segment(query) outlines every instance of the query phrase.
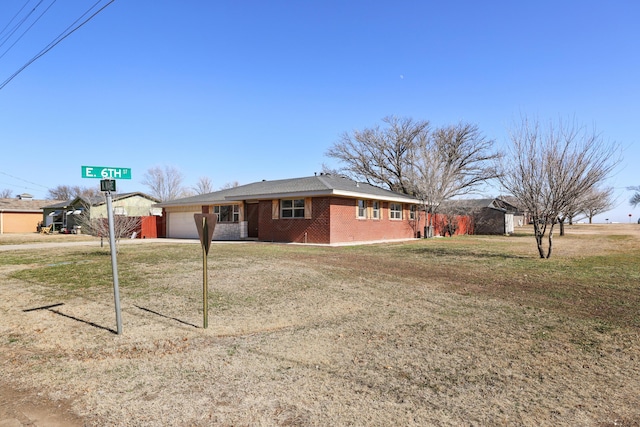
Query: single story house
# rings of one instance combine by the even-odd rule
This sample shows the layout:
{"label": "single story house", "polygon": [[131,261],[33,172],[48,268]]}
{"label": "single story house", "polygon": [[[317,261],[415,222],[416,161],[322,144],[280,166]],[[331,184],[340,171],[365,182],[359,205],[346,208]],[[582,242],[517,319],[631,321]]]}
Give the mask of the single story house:
{"label": "single story house", "polygon": [[4,198],[0,199],[0,234],[11,233],[24,233],[37,232],[39,224],[43,217],[43,206],[57,201],[53,200],[35,200],[32,195],[25,193],[19,195],[15,198]]}
{"label": "single story house", "polygon": [[[88,209],[88,214],[90,219],[101,218],[108,218],[106,199],[104,195],[92,197],[83,197],[79,196],[74,199],[44,206],[41,218],[44,226],[53,226],[53,231],[76,231],[77,227],[75,216],[82,214]],[[135,217],[145,217],[162,214],[160,209],[153,206],[161,200],[140,192],[128,192],[130,193],[112,194],[112,206],[115,215],[121,215]]]}
{"label": "single story house", "polygon": [[218,219],[212,240],[232,240],[253,239],[264,241],[327,244],[407,239],[417,237],[424,226],[424,218],[420,218],[418,209],[419,201],[412,197],[332,174],[321,174],[308,177],[257,182],[211,193],[162,202],[155,206],[162,207],[166,228],[166,238],[198,238],[194,217],[195,213],[215,213]]}

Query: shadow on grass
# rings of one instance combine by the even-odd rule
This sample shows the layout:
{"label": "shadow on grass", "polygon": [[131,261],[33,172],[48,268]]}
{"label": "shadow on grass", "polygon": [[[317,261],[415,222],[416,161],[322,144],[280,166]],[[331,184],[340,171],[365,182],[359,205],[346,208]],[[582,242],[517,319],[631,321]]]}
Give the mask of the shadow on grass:
{"label": "shadow on grass", "polygon": [[197,328],[199,328],[199,326],[193,324],[174,317],[171,317],[157,312],[147,308],[136,305],[134,306],[138,308],[140,308],[139,309],[152,314],[168,319],[184,324],[190,326]]}
{"label": "shadow on grass", "polygon": [[47,310],[51,312],[59,315],[63,317],[77,321],[91,326],[100,329],[108,331],[114,334],[117,334],[117,331],[107,327],[82,319],[66,314],[52,308],[58,307],[64,305],[63,303],[58,303],[44,306],[27,309],[24,309],[23,312],[30,312],[40,310]]}

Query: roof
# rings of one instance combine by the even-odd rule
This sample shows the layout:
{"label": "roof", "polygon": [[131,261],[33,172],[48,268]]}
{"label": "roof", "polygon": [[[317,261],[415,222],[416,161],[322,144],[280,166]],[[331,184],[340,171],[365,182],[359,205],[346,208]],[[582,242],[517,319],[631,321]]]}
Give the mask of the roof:
{"label": "roof", "polygon": [[[47,209],[57,209],[64,208],[82,203],[92,206],[98,206],[107,202],[103,195],[100,196],[86,197],[79,196],[73,199],[62,201],[58,201],[57,203],[44,206]],[[141,192],[129,192],[127,193],[116,193],[112,195],[112,200],[115,201],[125,199],[130,197],[139,196],[146,198],[154,202],[159,202],[160,200]]]}
{"label": "roof", "polygon": [[56,202],[61,202],[56,200],[37,200],[31,199],[9,198],[0,198],[0,211],[7,212],[42,212],[43,207]]}
{"label": "roof", "polygon": [[488,208],[508,212],[513,212],[517,210],[517,207],[499,198],[484,198],[482,199],[457,199],[448,201],[442,204],[447,205],[455,209],[473,209]]}
{"label": "roof", "polygon": [[348,178],[326,174],[321,174],[316,176],[268,181],[266,180],[205,194],[167,201],[157,204],[161,207],[194,205],[215,204],[234,201],[271,199],[293,197],[336,196],[385,200],[403,203],[417,203],[418,199],[407,195],[380,188],[367,183],[357,182]]}

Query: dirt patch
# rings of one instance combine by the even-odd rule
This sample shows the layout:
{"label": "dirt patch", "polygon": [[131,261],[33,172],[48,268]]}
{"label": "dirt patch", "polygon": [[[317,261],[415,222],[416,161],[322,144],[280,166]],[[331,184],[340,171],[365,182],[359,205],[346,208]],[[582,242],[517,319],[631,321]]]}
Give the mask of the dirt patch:
{"label": "dirt patch", "polygon": [[84,426],[83,420],[74,413],[69,402],[62,401],[54,402],[48,398],[45,394],[36,392],[32,390],[26,391],[19,391],[9,387],[4,381],[0,389],[0,426],[12,426],[33,425],[41,427],[79,427]]}

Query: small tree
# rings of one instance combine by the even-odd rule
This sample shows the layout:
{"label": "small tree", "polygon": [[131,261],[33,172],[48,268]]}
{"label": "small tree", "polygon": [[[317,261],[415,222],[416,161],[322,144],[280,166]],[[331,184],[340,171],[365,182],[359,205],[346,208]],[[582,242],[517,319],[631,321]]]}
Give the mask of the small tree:
{"label": "small tree", "polygon": [[[103,216],[91,218],[90,213],[90,203],[84,200],[82,212],[74,216],[76,225],[81,226],[82,233],[102,238],[109,237],[109,231],[108,218]],[[116,251],[119,251],[119,243],[121,238],[128,238],[141,230],[142,218],[137,216],[115,215],[113,215],[114,227],[114,239],[116,243]]]}
{"label": "small tree", "polygon": [[12,190],[10,189],[2,189],[4,190],[0,190],[0,198],[10,198],[12,195]]}
{"label": "small tree", "polygon": [[[502,176],[501,185],[510,193],[517,198],[521,206],[530,212],[533,222],[534,231],[538,252],[541,258],[549,258],[552,253],[554,228],[558,218],[572,210],[571,206],[578,200],[584,200],[587,194],[601,185],[619,162],[617,145],[603,142],[599,134],[572,123],[559,122],[555,125],[552,121],[546,129],[542,129],[538,121],[530,121],[525,117],[519,125],[512,130],[510,137],[511,144],[507,161],[500,162],[497,166]],[[548,244],[546,250],[543,245],[544,236],[548,236]]]}

